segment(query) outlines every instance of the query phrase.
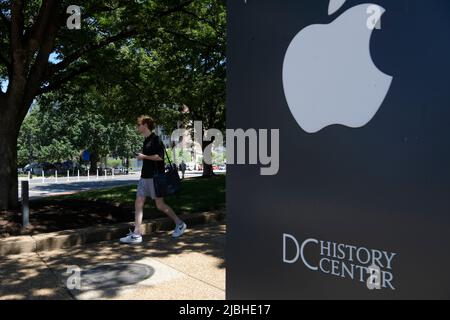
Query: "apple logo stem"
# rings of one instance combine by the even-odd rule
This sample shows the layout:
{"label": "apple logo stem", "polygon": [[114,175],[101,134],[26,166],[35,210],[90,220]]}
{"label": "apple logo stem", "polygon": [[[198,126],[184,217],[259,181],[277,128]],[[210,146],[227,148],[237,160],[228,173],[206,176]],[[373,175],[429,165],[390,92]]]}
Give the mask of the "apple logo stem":
{"label": "apple logo stem", "polygon": [[[349,9],[329,24],[323,25],[319,24],[306,27],[297,34],[291,42],[285,55],[283,66],[283,87],[287,103],[293,116],[301,128],[308,133],[315,133],[328,126],[338,124],[353,128],[358,128],[367,124],[374,116],[382,104],[388,92],[392,82],[392,77],[381,72],[375,65],[371,57],[370,48],[370,40],[374,28],[368,28],[368,8],[375,4],[362,4]],[[334,13],[344,4],[345,0],[331,0],[329,12]],[[386,11],[380,7],[380,17]]]}

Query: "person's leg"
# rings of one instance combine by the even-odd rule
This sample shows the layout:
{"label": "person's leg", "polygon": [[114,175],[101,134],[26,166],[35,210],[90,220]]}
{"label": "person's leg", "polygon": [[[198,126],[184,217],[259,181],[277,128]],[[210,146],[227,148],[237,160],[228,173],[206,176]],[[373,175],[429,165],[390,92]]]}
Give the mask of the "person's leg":
{"label": "person's leg", "polygon": [[175,222],[176,225],[182,223],[181,219],[175,214],[171,207],[167,205],[164,201],[164,198],[155,198],[155,202],[157,209],[164,213]]}
{"label": "person's leg", "polygon": [[133,232],[131,232],[124,237],[119,239],[121,243],[130,244],[138,244],[142,242],[142,238],[140,230],[141,225],[143,217],[143,209],[145,202],[146,196],[144,180],[142,178],[138,184],[137,194],[135,202],[135,227]]}
{"label": "person's leg", "polygon": [[141,223],[142,225],[143,214],[143,210],[146,198],[145,197],[137,196],[135,202],[135,226],[134,233],[137,234],[141,234],[140,229]]}

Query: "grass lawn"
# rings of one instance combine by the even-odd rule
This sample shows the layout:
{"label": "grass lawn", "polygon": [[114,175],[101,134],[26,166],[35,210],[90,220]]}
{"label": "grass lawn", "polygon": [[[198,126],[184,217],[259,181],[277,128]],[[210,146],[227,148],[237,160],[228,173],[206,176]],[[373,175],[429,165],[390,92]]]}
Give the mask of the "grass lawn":
{"label": "grass lawn", "polygon": [[[193,178],[182,181],[182,191],[177,195],[166,197],[165,201],[177,212],[189,213],[205,211],[225,207],[225,175],[219,175],[215,177],[207,179],[203,178]],[[119,204],[125,206],[133,206],[136,196],[137,186],[133,185],[108,189],[87,191],[71,195],[59,196],[48,198],[58,200],[75,200],[92,201]],[[155,208],[154,201],[146,200],[146,208]]]}

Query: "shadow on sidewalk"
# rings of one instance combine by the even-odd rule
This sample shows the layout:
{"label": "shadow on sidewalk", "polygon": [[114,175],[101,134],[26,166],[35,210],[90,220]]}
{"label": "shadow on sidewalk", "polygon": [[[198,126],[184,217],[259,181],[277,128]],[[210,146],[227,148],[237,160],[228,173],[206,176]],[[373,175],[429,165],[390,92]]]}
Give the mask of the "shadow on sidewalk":
{"label": "shadow on sidewalk", "polygon": [[[215,269],[210,276],[214,276],[214,272],[225,269],[225,222],[198,226],[192,228],[179,239],[172,239],[169,232],[160,232],[144,237],[144,242],[139,245],[122,245],[115,241],[103,242],[66,249],[35,254],[25,254],[18,256],[0,257],[0,299],[69,299],[77,295],[76,291],[69,291],[66,287],[67,280],[70,274],[66,274],[68,266],[77,266],[84,270],[92,270],[101,265],[125,263],[135,264],[144,259],[149,258],[155,259],[185,257],[186,267],[190,267],[194,273],[201,271],[203,261],[192,261],[192,257],[196,257],[198,253],[207,256],[208,263],[214,262],[212,266],[208,265],[206,269],[210,268]],[[115,287],[113,283],[112,286],[99,286],[96,290],[102,298],[117,298],[121,286]],[[150,274],[149,277],[157,277],[159,274]]]}

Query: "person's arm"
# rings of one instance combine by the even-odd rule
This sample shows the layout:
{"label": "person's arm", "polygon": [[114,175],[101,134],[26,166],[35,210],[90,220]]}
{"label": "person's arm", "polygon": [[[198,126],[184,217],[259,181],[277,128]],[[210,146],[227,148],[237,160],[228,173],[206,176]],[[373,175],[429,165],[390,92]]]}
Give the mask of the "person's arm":
{"label": "person's arm", "polygon": [[164,152],[165,152],[164,148],[165,148],[163,143],[161,139],[159,137],[158,140],[156,152],[157,152],[154,156],[157,160],[155,161],[164,161]]}
{"label": "person's arm", "polygon": [[158,154],[154,155],[146,155],[139,153],[137,157],[140,160],[144,160],[159,161],[163,161],[163,160]]}
{"label": "person's arm", "polygon": [[150,156],[145,156],[149,159],[147,160],[159,161],[163,161],[163,159],[157,154]]}
{"label": "person's arm", "polygon": [[138,154],[137,158],[140,160],[162,161],[164,161],[164,146],[161,140],[158,138],[159,139],[154,142],[157,144],[156,150],[155,150],[157,153],[153,155],[145,155],[141,153]]}

